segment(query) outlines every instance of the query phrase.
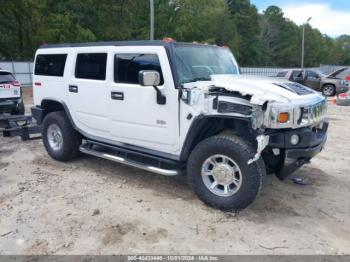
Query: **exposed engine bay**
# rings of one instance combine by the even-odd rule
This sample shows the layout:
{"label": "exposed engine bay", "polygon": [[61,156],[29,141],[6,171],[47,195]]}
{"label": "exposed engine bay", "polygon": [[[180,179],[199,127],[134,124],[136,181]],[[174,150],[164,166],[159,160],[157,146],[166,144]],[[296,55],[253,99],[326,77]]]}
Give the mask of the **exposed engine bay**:
{"label": "exposed engine bay", "polygon": [[[264,150],[272,144],[276,133],[295,131],[295,135],[291,139],[290,147],[297,146],[302,138],[298,134],[299,130],[309,130],[316,133],[323,129],[324,122],[326,121],[326,99],[316,92],[304,86],[299,84],[272,78],[265,78],[241,76],[231,76],[222,75],[218,76],[212,76],[212,81],[208,82],[199,82],[186,86],[182,95],[182,100],[187,104],[198,109],[198,114],[228,116],[233,118],[244,119],[250,122],[250,126],[251,130],[247,131],[252,133],[254,137],[257,151],[255,156],[247,162],[250,164],[259,159]],[[274,156],[279,156],[282,150],[278,147],[272,148],[270,150]],[[288,145],[282,144],[282,149]]]}

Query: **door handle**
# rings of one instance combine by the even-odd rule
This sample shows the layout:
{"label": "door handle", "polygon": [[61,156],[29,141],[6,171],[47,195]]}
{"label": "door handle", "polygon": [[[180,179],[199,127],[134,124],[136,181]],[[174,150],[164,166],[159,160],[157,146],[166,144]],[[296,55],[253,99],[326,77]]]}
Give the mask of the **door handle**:
{"label": "door handle", "polygon": [[78,93],[78,86],[74,85],[69,85],[69,92],[76,93]]}
{"label": "door handle", "polygon": [[124,100],[124,93],[122,92],[111,92],[111,99],[116,100]]}

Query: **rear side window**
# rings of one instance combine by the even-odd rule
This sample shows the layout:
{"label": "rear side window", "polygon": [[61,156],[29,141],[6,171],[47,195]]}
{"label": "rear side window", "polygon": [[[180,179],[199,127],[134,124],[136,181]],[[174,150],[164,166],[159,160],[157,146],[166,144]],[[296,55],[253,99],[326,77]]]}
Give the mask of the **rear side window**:
{"label": "rear side window", "polygon": [[285,77],[287,73],[287,71],[280,71],[282,72],[278,72],[276,76],[279,77]]}
{"label": "rear side window", "polygon": [[7,72],[0,72],[0,83],[4,83],[11,82],[15,80],[14,76],[11,73]]}
{"label": "rear side window", "polygon": [[290,79],[292,80],[299,79],[303,77],[302,72],[303,71],[298,70],[297,71],[293,71],[291,76]]}
{"label": "rear side window", "polygon": [[35,75],[51,76],[62,77],[64,73],[65,64],[66,62],[67,54],[49,54],[45,55],[37,55],[35,62]]}
{"label": "rear side window", "polygon": [[78,78],[86,79],[99,80],[105,80],[106,78],[106,71],[107,53],[86,53],[82,54],[78,54],[77,57],[75,73],[75,77]]}
{"label": "rear side window", "polygon": [[314,80],[319,78],[318,74],[316,72],[312,71],[307,71],[307,79],[309,79]]}
{"label": "rear side window", "polygon": [[139,72],[143,70],[154,70],[159,72],[160,76],[160,86],[164,83],[160,62],[157,55],[151,54],[116,54],[114,60],[114,80],[116,83],[139,84]]}

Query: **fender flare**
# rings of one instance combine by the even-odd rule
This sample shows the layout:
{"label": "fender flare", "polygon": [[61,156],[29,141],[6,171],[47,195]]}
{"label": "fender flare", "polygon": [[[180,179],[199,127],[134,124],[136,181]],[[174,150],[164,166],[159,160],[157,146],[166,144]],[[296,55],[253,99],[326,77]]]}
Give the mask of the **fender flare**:
{"label": "fender flare", "polygon": [[[50,98],[45,98],[47,99],[43,99],[40,106],[35,106],[31,108],[32,114],[35,119],[39,125],[42,124],[43,121],[46,115],[52,111],[48,110],[44,108],[43,109],[43,104],[51,101],[61,105],[67,116],[73,128],[77,130],[77,129],[76,125],[75,125],[68,107],[64,101]],[[58,110],[53,110],[53,111],[57,111]]]}
{"label": "fender flare", "polygon": [[[186,136],[184,143],[181,150],[180,157],[180,161],[182,161],[186,162],[190,154],[197,143],[195,142],[199,142],[203,140],[204,139],[202,139],[198,141],[198,137],[203,129],[204,128],[209,124],[210,120],[215,119],[227,121],[228,120],[232,120],[233,122],[237,122],[237,121],[246,123],[249,127],[250,119],[251,118],[246,118],[234,116],[214,115],[204,116],[206,115],[198,115],[193,121]],[[215,131],[213,135],[215,135],[221,131],[225,130],[225,128],[222,128],[218,127]]]}

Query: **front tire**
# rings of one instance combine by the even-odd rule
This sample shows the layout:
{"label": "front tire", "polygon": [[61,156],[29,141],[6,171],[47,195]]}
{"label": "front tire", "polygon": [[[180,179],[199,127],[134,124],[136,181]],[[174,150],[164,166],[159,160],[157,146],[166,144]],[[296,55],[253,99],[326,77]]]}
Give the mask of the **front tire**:
{"label": "front tire", "polygon": [[204,140],[195,147],[190,156],[187,165],[187,175],[188,181],[194,191],[203,202],[212,207],[225,211],[239,211],[250,205],[255,199],[261,189],[266,173],[265,165],[262,158],[248,165],[247,162],[254,157],[256,150],[247,142],[239,137],[231,135],[218,135]]}
{"label": "front tire", "polygon": [[79,152],[79,146],[81,145],[82,139],[81,135],[75,130],[73,128],[69,120],[66,115],[63,111],[49,113],[44,119],[43,124],[42,136],[44,145],[49,155],[54,159],[60,161],[68,161],[73,159],[78,156]]}

